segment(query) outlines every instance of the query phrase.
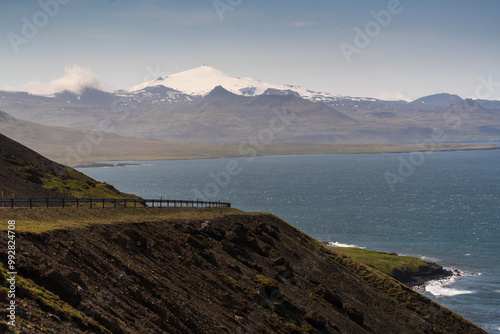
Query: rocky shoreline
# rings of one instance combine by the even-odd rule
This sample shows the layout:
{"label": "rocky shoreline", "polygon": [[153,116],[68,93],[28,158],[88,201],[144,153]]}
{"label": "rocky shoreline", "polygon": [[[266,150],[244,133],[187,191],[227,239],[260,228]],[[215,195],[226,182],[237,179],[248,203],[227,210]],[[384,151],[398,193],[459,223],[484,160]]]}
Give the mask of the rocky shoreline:
{"label": "rocky shoreline", "polygon": [[[155,221],[146,218],[140,222],[122,222],[123,216],[117,214],[115,223],[91,225],[87,227],[60,229],[42,233],[16,232],[16,247],[20,250],[15,266],[19,273],[16,277],[16,329],[23,333],[57,332],[62,333],[282,333],[379,333],[400,332],[423,333],[485,333],[481,329],[449,310],[382,273],[339,253],[328,251],[318,242],[273,215],[229,212],[218,209],[202,219],[195,216],[204,210],[184,211],[185,217]],[[6,258],[7,240],[5,236],[0,239],[0,256]],[[0,297],[1,315],[6,320],[7,304]],[[0,283],[5,284],[7,269],[1,264]],[[0,332],[8,326],[0,321]],[[89,210],[93,216],[98,209]]]}
{"label": "rocky shoreline", "polygon": [[[455,270],[449,270],[433,262],[429,262],[421,260],[416,257],[401,256],[395,253],[388,253],[366,250],[367,253],[385,255],[389,256],[390,260],[386,257],[386,261],[392,263],[396,266],[401,258],[410,258],[420,262],[421,263],[416,270],[414,265],[411,268],[407,266],[402,269],[395,267],[391,270],[387,272],[387,268],[383,269],[372,263],[366,262],[359,258],[357,260],[369,266],[379,269],[408,287],[418,291],[426,290],[423,288],[429,281],[444,280],[454,276],[460,276],[460,272]],[[332,247],[340,251],[343,247],[336,246],[329,242],[322,242],[329,247]],[[357,249],[357,246],[351,246],[343,249]],[[361,251],[364,249],[358,249]]]}
{"label": "rocky shoreline", "polygon": [[395,268],[392,273],[392,277],[396,279],[407,286],[418,290],[418,288],[423,286],[430,281],[446,279],[454,275],[453,271],[446,269],[436,263],[426,262],[429,265],[425,267],[420,267],[417,272],[413,272],[408,270],[404,271]]}

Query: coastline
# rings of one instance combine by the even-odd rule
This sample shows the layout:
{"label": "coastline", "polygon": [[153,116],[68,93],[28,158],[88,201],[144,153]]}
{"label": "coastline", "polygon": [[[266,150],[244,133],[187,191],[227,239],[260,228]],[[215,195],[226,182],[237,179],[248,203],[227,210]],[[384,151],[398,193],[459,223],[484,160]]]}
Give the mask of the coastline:
{"label": "coastline", "polygon": [[[349,154],[396,154],[420,152],[445,152],[462,151],[485,150],[500,150],[500,146],[493,144],[489,145],[479,144],[462,144],[458,143],[454,144],[416,145],[378,144],[313,144],[291,143],[267,143],[260,150],[252,149],[246,149],[246,151],[250,150],[252,154],[244,154],[238,144],[202,144],[210,146],[207,150],[203,149],[202,153],[197,147],[191,148],[187,146],[180,152],[174,150],[170,152],[153,153],[145,154],[116,153],[110,154],[99,154],[99,159],[96,159],[91,156],[87,157],[72,167],[77,168],[108,167],[116,167],[120,166],[135,165],[132,163],[112,163],[123,161],[150,161],[173,160],[215,159],[234,158],[248,158],[270,156],[318,155]],[[50,158],[56,161],[63,159],[63,157],[51,156]]]}
{"label": "coastline", "polygon": [[75,168],[93,168],[112,167],[136,166],[141,164],[133,163],[118,163],[100,162],[88,162],[90,163],[86,163],[79,165],[75,166]]}
{"label": "coastline", "polygon": [[333,243],[323,242],[327,247],[352,258],[364,264],[374,268],[384,273],[397,280],[408,287],[419,292],[425,291],[425,286],[431,282],[436,281],[443,281],[458,276],[462,276],[460,271],[446,268],[433,262],[428,262],[416,257],[406,256],[399,255],[395,253],[389,253],[364,249],[365,248],[337,246]]}
{"label": "coastline", "polygon": [[452,296],[464,294],[469,294],[474,292],[467,290],[459,290],[451,287],[458,279],[468,277],[482,275],[481,273],[475,273],[464,271],[454,268],[448,268],[444,267],[443,269],[451,273],[451,275],[441,277],[437,277],[426,281],[422,284],[417,285],[412,287],[414,290],[423,294],[428,293],[435,297]]}
{"label": "coastline", "polygon": [[420,267],[418,271],[414,272],[408,271],[402,271],[395,269],[393,273],[393,277],[402,283],[413,289],[418,291],[422,290],[425,291],[425,286],[429,283],[433,281],[439,281],[446,280],[456,275],[453,271],[443,267],[433,262],[425,262],[429,265],[426,267]]}
{"label": "coastline", "polygon": [[[248,213],[234,209],[149,208],[129,210],[124,208],[114,210],[73,208],[72,219],[63,210],[10,211],[26,229],[19,231],[20,244],[19,269],[20,294],[17,301],[32,316],[28,319],[19,316],[19,329],[31,329],[33,322],[61,333],[93,332],[98,333],[131,331],[142,332],[152,329],[156,332],[210,332],[224,327],[226,332],[255,332],[253,319],[259,319],[260,326],[270,333],[282,333],[284,327],[291,333],[332,332],[360,333],[364,332],[385,333],[393,331],[425,332],[432,327],[436,332],[461,333],[485,333],[481,329],[461,316],[385,275],[337,252],[324,252],[322,244],[274,215],[256,212]],[[43,214],[44,218],[64,216],[65,224],[45,231],[36,230],[40,224],[28,226],[22,217],[26,215],[32,217],[33,213]],[[212,314],[211,321],[197,320],[196,314]],[[68,220],[74,219],[85,223],[70,227]],[[158,321],[166,313],[172,321]],[[235,311],[241,321],[233,321]],[[94,218],[90,227],[88,217]],[[0,242],[6,247],[7,239]],[[109,262],[111,255],[116,261]],[[50,260],[51,267],[44,265]],[[2,264],[1,271],[6,272]]]}

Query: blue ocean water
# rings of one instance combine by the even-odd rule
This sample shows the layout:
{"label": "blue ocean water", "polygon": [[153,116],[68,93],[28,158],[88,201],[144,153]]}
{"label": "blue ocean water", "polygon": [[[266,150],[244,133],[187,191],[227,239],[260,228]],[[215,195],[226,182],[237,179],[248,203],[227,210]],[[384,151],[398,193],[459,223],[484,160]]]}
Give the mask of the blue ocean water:
{"label": "blue ocean water", "polygon": [[467,318],[491,333],[500,333],[500,150],[492,151],[438,152],[399,154],[290,156],[220,159],[133,162],[140,165],[105,168],[84,168],[79,170],[90,176],[112,184],[121,191],[133,193],[146,198],[219,200],[232,202],[233,206],[242,210],[272,212],[317,239],[334,243],[356,245],[372,249],[422,257],[461,271],[464,275],[445,282],[436,282],[426,287],[425,294]]}

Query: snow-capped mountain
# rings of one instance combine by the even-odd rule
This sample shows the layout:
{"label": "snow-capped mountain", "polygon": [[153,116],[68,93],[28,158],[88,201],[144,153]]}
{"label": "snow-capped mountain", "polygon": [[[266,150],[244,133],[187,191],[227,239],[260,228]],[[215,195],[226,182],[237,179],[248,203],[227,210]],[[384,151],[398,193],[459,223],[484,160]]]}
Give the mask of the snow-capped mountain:
{"label": "snow-capped mountain", "polygon": [[151,91],[152,87],[166,87],[187,95],[194,97],[192,98],[207,96],[216,86],[221,86],[225,89],[235,94],[243,96],[255,96],[271,92],[291,92],[296,94],[305,99],[316,102],[330,102],[346,98],[334,94],[314,91],[305,89],[299,86],[287,85],[277,85],[264,82],[247,77],[243,78],[230,76],[219,70],[207,65],[193,69],[148,81],[121,91],[122,94],[143,94]]}
{"label": "snow-capped mountain", "polygon": [[[373,99],[344,97],[308,91],[296,86],[278,86],[247,78],[234,78],[208,66],[149,81],[129,89],[111,93],[89,88],[77,92],[65,91],[48,96],[33,95],[21,92],[0,91],[0,109],[20,119],[45,125],[65,127],[93,132],[96,128],[106,132],[110,130],[121,136],[180,142],[213,143],[243,143],[258,139],[280,142],[325,143],[405,143],[423,142],[432,137],[435,128],[443,128],[448,141],[481,141],[496,140],[500,134],[500,106],[498,101],[472,101],[448,94],[440,94],[424,97],[412,103],[401,101],[384,101]],[[458,118],[466,121],[457,130],[454,122],[443,124],[443,115],[456,115],[446,120]],[[103,124],[113,125],[103,129]],[[31,131],[30,138],[35,138]]]}

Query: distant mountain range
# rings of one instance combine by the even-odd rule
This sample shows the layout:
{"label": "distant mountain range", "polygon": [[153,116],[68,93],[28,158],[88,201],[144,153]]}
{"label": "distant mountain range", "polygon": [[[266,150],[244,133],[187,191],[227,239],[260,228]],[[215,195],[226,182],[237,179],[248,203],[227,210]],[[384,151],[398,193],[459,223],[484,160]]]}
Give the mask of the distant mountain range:
{"label": "distant mountain range", "polygon": [[438,94],[420,98],[412,102],[400,101],[386,101],[370,98],[347,97],[309,90],[296,86],[271,84],[248,78],[231,77],[209,66],[203,66],[195,69],[151,80],[129,88],[110,93],[86,87],[80,94],[64,91],[48,96],[33,95],[23,92],[0,91],[0,109],[16,118],[34,123],[78,130],[110,132],[120,136],[162,141],[197,143],[290,142],[313,143],[391,143],[400,144],[434,140],[433,133],[438,129],[443,135],[438,139],[453,142],[498,140],[500,131],[500,101],[472,100],[449,94]]}

